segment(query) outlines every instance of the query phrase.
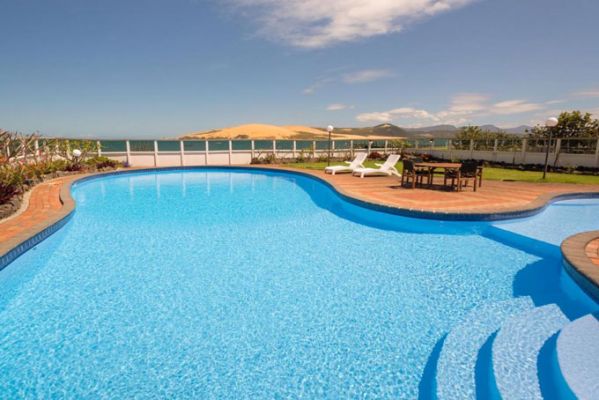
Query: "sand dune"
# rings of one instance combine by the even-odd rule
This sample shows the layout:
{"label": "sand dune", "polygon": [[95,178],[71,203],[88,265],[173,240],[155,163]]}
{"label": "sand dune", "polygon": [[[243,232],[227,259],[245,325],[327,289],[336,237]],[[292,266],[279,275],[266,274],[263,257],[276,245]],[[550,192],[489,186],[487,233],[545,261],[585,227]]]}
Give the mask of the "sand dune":
{"label": "sand dune", "polygon": [[[193,139],[288,139],[312,139],[316,140],[321,139],[327,139],[328,133],[323,129],[299,125],[279,126],[264,124],[245,124],[237,126],[204,132],[192,132],[181,136],[180,138]],[[341,133],[346,130],[341,130],[333,135],[333,139],[354,139],[356,140],[365,139],[364,136]],[[386,139],[389,137],[379,136],[368,136],[369,139]]]}

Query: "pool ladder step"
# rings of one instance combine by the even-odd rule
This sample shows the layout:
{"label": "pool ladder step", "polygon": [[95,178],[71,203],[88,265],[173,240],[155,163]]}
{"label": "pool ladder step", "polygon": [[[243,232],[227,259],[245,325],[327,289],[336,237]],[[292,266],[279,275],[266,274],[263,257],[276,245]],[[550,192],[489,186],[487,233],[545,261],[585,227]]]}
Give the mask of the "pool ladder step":
{"label": "pool ladder step", "polygon": [[571,392],[572,397],[584,400],[599,399],[599,313],[584,316],[566,325],[559,334],[556,345],[557,359],[562,378]]}
{"label": "pool ladder step", "polygon": [[436,384],[438,399],[477,399],[476,370],[482,347],[491,340],[493,335],[498,331],[505,321],[515,314],[533,309],[534,305],[530,297],[520,297],[504,301],[485,304],[473,310],[458,324],[451,330],[444,341],[437,365]]}
{"label": "pool ladder step", "polygon": [[444,341],[437,362],[435,381],[435,392],[437,399],[542,399],[544,393],[554,399],[599,399],[599,314],[584,316],[571,323],[556,304],[535,307],[530,297],[521,297],[505,301],[483,305],[473,310],[449,332]]}
{"label": "pool ladder step", "polygon": [[544,344],[569,322],[567,318],[555,303],[534,308],[513,316],[506,321],[498,332],[492,346],[492,360],[493,372],[498,391],[503,399],[517,399],[522,400],[543,398],[539,381],[539,375],[537,365],[539,354]]}

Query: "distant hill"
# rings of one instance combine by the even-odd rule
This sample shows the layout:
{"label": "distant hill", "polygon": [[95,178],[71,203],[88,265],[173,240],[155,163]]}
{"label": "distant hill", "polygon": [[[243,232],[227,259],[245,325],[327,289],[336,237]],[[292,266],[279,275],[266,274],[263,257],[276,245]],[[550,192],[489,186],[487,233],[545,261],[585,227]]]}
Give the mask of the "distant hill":
{"label": "distant hill", "polygon": [[[435,126],[416,128],[405,128],[409,132],[416,132],[440,138],[450,138],[455,136],[455,134],[462,128],[451,125],[437,125]],[[495,133],[499,133],[501,132],[511,134],[525,134],[527,129],[531,129],[530,126],[523,125],[512,128],[500,128],[491,124],[481,125],[480,127],[483,131],[487,131]]]}
{"label": "distant hill", "polygon": [[435,125],[435,126],[416,128],[406,128],[407,131],[416,132],[434,133],[435,132],[454,132],[459,130],[459,128],[458,128],[453,125]]}
{"label": "distant hill", "polygon": [[[329,136],[325,128],[298,125],[280,126],[265,124],[246,124],[216,130],[192,132],[179,137],[186,139],[258,139],[301,140],[318,140],[325,139]],[[346,128],[334,128],[333,139],[388,139],[411,138],[453,138],[460,128],[453,125],[439,125],[417,128],[403,128],[389,123],[386,123],[370,127]],[[501,129],[494,125],[482,125],[481,129],[493,132],[504,132],[514,134],[524,134],[529,127],[523,125],[515,128]]]}
{"label": "distant hill", "polygon": [[517,127],[511,128],[500,128],[494,125],[483,125],[479,127],[483,130],[495,133],[523,134],[525,134],[527,129],[531,129],[531,127],[530,126],[522,125]]}
{"label": "distant hill", "polygon": [[528,129],[529,131],[533,128],[531,126],[523,125],[513,128],[509,128],[504,130],[506,133],[515,134],[526,134]]}
{"label": "distant hill", "polygon": [[364,137],[374,137],[403,138],[411,136],[408,131],[395,125],[386,123],[371,127],[351,128],[336,128],[334,132],[337,134],[357,136]]}
{"label": "distant hill", "polygon": [[[318,128],[299,125],[287,126],[278,126],[266,124],[247,124],[232,127],[202,132],[193,132],[180,136],[180,138],[187,139],[245,139],[316,140],[328,138],[328,133],[325,128]],[[333,133],[333,139],[389,139],[405,137],[407,133],[403,129],[391,124],[384,124],[373,127],[361,128],[336,128]]]}

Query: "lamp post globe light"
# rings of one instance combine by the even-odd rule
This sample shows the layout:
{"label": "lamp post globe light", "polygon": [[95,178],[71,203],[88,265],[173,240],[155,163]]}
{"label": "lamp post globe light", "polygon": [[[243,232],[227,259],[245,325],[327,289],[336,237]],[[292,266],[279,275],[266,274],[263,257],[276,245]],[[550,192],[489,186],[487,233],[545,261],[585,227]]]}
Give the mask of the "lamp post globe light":
{"label": "lamp post globe light", "polygon": [[559,122],[557,118],[553,117],[551,117],[546,120],[545,125],[545,126],[549,132],[549,137],[546,149],[544,168],[542,180],[546,179],[546,176],[548,168],[548,161],[551,144],[552,140],[553,132],[553,128],[557,126]]}
{"label": "lamp post globe light", "polygon": [[72,151],[72,155],[76,158],[79,158],[80,157],[82,153],[81,150],[77,149],[75,149]]}
{"label": "lamp post globe light", "polygon": [[328,150],[327,165],[330,165],[331,153],[331,145],[332,141],[331,136],[334,129],[335,128],[331,125],[329,125],[327,126],[328,138]]}

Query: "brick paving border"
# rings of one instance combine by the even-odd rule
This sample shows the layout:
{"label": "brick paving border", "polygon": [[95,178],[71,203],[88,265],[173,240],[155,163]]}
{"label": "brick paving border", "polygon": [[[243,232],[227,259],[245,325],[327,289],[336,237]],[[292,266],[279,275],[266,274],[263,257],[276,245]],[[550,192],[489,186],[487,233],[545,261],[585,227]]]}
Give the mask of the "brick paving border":
{"label": "brick paving border", "polygon": [[571,236],[562,242],[561,249],[564,259],[564,264],[565,268],[579,285],[593,297],[599,301],[599,231],[594,231],[581,233]]}
{"label": "brick paving border", "polygon": [[[187,167],[145,168],[66,176],[41,183],[32,190],[27,209],[17,216],[0,222],[0,270],[20,255],[53,233],[67,222],[75,208],[75,203],[70,194],[71,186],[75,181],[100,176],[141,171],[192,169],[216,169],[221,168],[275,170],[313,177],[327,184],[348,201],[379,210],[412,217],[459,220],[489,220],[521,217],[538,213],[550,203],[561,199],[581,197],[599,197],[599,185],[543,184],[512,182],[484,181],[482,187],[476,193],[468,189],[460,193],[423,189],[408,189],[399,187],[399,180],[394,177],[375,177],[362,179],[345,174],[332,176],[319,171],[275,166],[216,166],[212,167]],[[583,287],[599,300],[599,231],[572,236],[562,244],[566,268]]]}

